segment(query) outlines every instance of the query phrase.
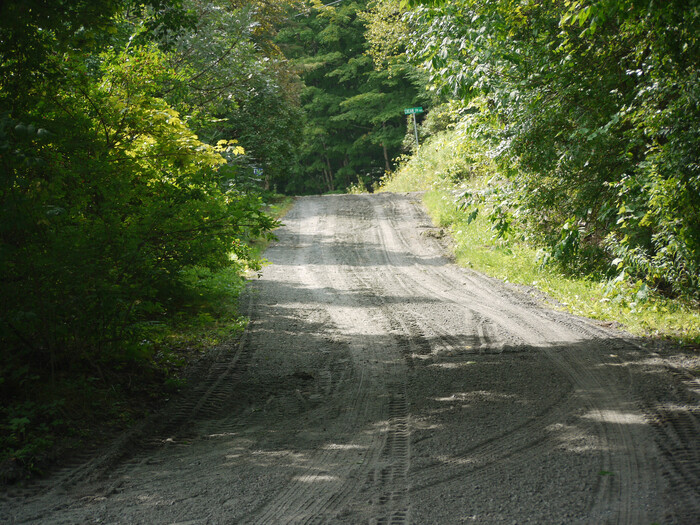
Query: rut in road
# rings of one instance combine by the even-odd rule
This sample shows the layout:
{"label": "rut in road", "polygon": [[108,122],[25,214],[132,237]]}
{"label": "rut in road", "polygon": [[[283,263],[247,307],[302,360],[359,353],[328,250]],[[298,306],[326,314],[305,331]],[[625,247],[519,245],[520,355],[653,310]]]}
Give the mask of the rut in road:
{"label": "rut in road", "polygon": [[541,307],[533,296],[450,263],[415,195],[300,197],[265,256],[272,262],[247,290],[244,305],[252,321],[236,348],[220,348],[192,385],[167,411],[125,437],[111,450],[25,491],[10,491],[1,498],[0,520],[11,522],[192,523],[691,523],[700,521],[700,459],[697,385],[694,378],[660,355],[643,350],[630,339],[582,319]]}

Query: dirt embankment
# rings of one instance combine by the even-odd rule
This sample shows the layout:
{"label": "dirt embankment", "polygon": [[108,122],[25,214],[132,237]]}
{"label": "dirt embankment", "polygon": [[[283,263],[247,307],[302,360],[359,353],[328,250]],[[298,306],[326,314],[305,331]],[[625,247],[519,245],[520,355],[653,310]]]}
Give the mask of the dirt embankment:
{"label": "dirt embankment", "polygon": [[414,195],[384,195],[299,198],[266,256],[272,263],[250,287],[245,302],[252,321],[240,345],[217,349],[181,398],[160,415],[127,434],[109,450],[26,489],[14,489],[0,496],[0,522],[95,523],[688,523],[700,522],[700,436],[698,383],[687,370],[699,368],[695,358],[645,350],[629,338],[578,318],[543,308],[530,296],[449,263]]}

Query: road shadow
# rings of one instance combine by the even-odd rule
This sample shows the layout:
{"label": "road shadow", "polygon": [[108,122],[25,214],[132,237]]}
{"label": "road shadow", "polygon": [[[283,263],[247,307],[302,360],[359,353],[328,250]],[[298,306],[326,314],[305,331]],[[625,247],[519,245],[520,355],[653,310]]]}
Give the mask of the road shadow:
{"label": "road shadow", "polygon": [[[449,261],[445,256],[420,256],[407,250],[400,251],[388,250],[379,242],[356,242],[344,240],[339,240],[330,234],[293,234],[281,229],[276,232],[278,240],[269,247],[265,253],[266,258],[277,266],[296,266],[310,264],[321,266],[325,265],[359,267],[376,266],[401,267],[421,265],[432,266],[445,266]],[[294,252],[304,250],[317,251],[316,258],[305,257],[299,260],[294,259]],[[324,252],[324,248],[332,248],[332,254],[330,249]],[[424,231],[432,231],[432,228]]]}

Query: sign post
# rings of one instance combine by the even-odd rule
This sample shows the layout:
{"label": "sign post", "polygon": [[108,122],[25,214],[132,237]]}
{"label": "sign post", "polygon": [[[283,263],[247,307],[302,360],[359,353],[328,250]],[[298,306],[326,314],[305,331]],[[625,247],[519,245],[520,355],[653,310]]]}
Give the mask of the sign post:
{"label": "sign post", "polygon": [[411,108],[407,108],[403,110],[405,115],[412,114],[414,126],[414,130],[416,142],[416,151],[420,150],[419,149],[419,145],[418,134],[417,129],[416,114],[421,113],[424,111],[422,107],[415,107]]}

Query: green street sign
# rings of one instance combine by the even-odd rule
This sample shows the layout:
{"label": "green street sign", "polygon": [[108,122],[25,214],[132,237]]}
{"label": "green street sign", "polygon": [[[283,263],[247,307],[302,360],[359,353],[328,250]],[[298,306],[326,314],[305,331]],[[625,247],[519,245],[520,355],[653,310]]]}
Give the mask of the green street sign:
{"label": "green street sign", "polygon": [[418,114],[423,112],[424,111],[422,107],[415,107],[411,108],[408,108],[404,109],[404,114],[408,115],[409,114]]}

